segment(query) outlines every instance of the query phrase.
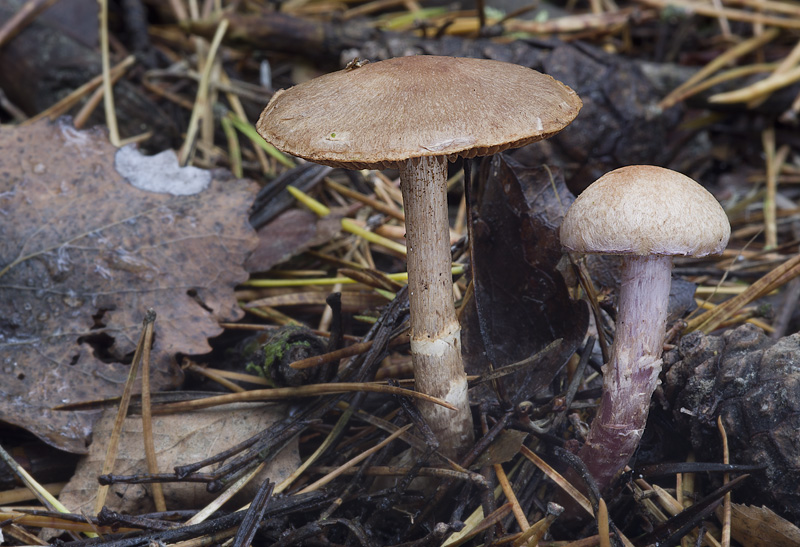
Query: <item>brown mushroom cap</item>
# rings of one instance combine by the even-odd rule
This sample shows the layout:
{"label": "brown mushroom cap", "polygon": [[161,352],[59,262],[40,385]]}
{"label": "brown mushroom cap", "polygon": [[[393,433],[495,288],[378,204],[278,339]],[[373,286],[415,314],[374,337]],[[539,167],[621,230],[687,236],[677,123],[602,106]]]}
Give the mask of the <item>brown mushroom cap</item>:
{"label": "brown mushroom cap", "polygon": [[607,173],[584,190],[572,205],[565,216],[560,231],[562,245],[569,250],[586,253],[704,256],[721,253],[727,244],[730,234],[730,224],[724,211],[716,199],[698,183],[683,174],[665,168],[643,165],[635,165],[621,168]]}
{"label": "brown mushroom cap", "polygon": [[487,155],[547,138],[561,130],[575,118],[582,104],[576,93],[553,78],[522,66],[490,60],[431,56],[415,56],[390,59],[328,74],[275,94],[263,112],[257,124],[258,132],[265,140],[285,152],[320,164],[351,168],[384,168],[412,158],[427,156],[469,157]]}

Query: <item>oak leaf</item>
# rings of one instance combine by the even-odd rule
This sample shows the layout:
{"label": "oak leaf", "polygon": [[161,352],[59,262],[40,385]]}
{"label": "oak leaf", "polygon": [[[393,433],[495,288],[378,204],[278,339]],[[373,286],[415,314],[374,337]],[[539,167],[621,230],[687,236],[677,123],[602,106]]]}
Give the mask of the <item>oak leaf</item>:
{"label": "oak leaf", "polygon": [[151,178],[163,177],[162,194],[133,187],[115,168],[115,155],[120,153],[101,130],[77,131],[65,120],[0,130],[0,375],[0,419],[27,429],[52,445],[71,452],[84,452],[95,414],[52,411],[57,405],[120,394],[147,308],[154,308],[158,315],[151,365],[153,390],[175,387],[183,377],[173,358],[177,354],[200,354],[210,351],[207,339],[222,333],[218,323],[241,317],[232,289],[248,277],[241,265],[257,241],[246,217],[256,189],[253,183],[235,179],[224,171],[205,172],[207,189],[190,195],[170,195],[171,176],[149,166],[148,158],[142,157],[138,167],[127,149],[128,170],[149,170]]}
{"label": "oak leaf", "polygon": [[[227,450],[270,428],[276,422],[284,418],[287,412],[286,406],[260,403],[241,403],[172,415],[154,416],[152,425],[154,448],[160,473],[171,473],[175,467],[195,463]],[[88,455],[82,456],[75,474],[61,492],[59,499],[70,511],[82,514],[93,514],[98,489],[98,475],[102,475],[108,443],[116,418],[116,409],[107,409],[95,426],[95,441],[91,444]],[[145,456],[142,435],[143,428],[141,416],[132,415],[125,418],[122,426],[118,456],[113,468],[114,475],[130,475],[148,472]],[[109,509],[126,514],[139,515],[155,511],[152,495],[152,485],[117,483],[111,485],[105,504]],[[300,463],[297,436],[281,449],[247,485],[242,499],[251,501],[259,485],[267,478],[279,484],[295,471]],[[164,483],[162,488],[168,508],[199,508],[211,502],[219,493],[208,493],[205,483],[177,481]],[[212,473],[220,464],[201,469],[203,473]]]}

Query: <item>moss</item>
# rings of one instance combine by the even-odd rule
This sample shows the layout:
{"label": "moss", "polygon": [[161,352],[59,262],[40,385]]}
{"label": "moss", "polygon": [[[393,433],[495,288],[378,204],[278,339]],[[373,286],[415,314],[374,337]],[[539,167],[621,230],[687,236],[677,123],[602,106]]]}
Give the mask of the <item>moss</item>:
{"label": "moss", "polygon": [[243,352],[246,364],[245,369],[264,378],[274,387],[288,385],[301,385],[309,380],[309,372],[292,369],[289,365],[294,361],[322,353],[325,347],[323,341],[308,329],[301,326],[286,326],[277,330],[265,341],[256,341],[247,343]]}

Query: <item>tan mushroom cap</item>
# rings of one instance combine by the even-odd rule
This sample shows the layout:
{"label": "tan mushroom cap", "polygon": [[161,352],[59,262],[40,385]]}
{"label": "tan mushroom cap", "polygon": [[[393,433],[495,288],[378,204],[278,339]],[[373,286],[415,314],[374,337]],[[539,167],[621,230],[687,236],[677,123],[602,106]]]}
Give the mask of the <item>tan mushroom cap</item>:
{"label": "tan mushroom cap", "polygon": [[576,93],[553,78],[522,66],[490,60],[431,56],[415,56],[390,59],[328,74],[275,94],[263,112],[257,124],[259,135],[282,151],[314,162],[337,167],[360,168],[386,168],[411,158],[427,156],[469,157],[487,155],[547,138],[561,130],[575,118],[582,104]]}
{"label": "tan mushroom cap", "polygon": [[722,253],[730,237],[730,224],[724,211],[716,199],[698,183],[681,173],[655,166],[639,165],[620,168],[606,174],[586,188],[567,211],[560,230],[561,244],[572,252],[647,255],[680,255],[696,257]]}

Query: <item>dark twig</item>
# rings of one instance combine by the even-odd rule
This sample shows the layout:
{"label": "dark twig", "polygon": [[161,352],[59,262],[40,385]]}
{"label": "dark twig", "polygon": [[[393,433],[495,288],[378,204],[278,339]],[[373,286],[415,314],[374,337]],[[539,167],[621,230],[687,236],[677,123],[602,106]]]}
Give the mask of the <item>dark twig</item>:
{"label": "dark twig", "polygon": [[[418,429],[421,433],[428,447],[435,451],[438,447],[439,443],[430,427],[424,419],[416,406],[406,397],[395,395],[394,398],[401,407],[409,419]],[[389,379],[387,383],[396,387],[400,387],[399,383],[393,379]]]}
{"label": "dark twig", "polygon": [[131,515],[122,514],[111,510],[104,506],[97,516],[97,524],[100,526],[119,526],[131,528],[140,528],[144,530],[155,531],[167,530],[176,528],[179,524],[177,523]]}
{"label": "dark twig", "polygon": [[465,456],[460,463],[464,467],[470,467],[477,457],[492,444],[500,433],[504,430],[514,413],[513,410],[503,414],[499,420],[490,428],[484,436],[479,439]]}
{"label": "dark twig", "polygon": [[584,483],[594,514],[597,514],[599,507],[600,492],[598,487],[583,461],[575,454],[565,449],[555,445],[552,449],[555,456],[568,465],[575,471]]}
{"label": "dark twig", "polygon": [[661,463],[637,467],[634,474],[640,475],[646,478],[651,478],[667,476],[683,473],[745,473],[763,470],[767,467],[766,464],[749,465],[739,464],[726,464],[714,462],[673,462],[671,463]]}
{"label": "dark twig", "polygon": [[634,543],[637,547],[651,545],[671,545],[679,542],[681,538],[692,529],[698,526],[700,522],[709,516],[721,502],[725,494],[742,485],[749,475],[742,475],[721,486],[695,504],[656,527],[653,531],[636,539]]}
{"label": "dark twig", "polygon": [[415,541],[399,544],[392,547],[432,547],[440,545],[445,536],[452,532],[457,531],[453,525],[441,522],[438,522],[430,533]]}
{"label": "dark twig", "polygon": [[[237,512],[194,525],[177,527],[173,529],[149,534],[143,534],[132,537],[101,537],[64,543],[64,547],[87,547],[101,545],[105,547],[144,547],[158,543],[173,543],[233,529],[239,526],[245,517],[245,512]],[[306,512],[318,508],[321,504],[326,502],[327,496],[319,492],[311,492],[307,494],[299,494],[291,496],[275,498],[264,514],[264,518],[274,518],[284,516],[289,514]]]}
{"label": "dark twig", "polygon": [[563,412],[558,414],[553,421],[552,430],[558,432],[563,424],[571,406],[579,387],[584,379],[584,373],[590,357],[596,340],[594,336],[589,336],[583,348],[579,362],[576,368],[572,379],[565,395],[564,408]]}
{"label": "dark twig", "polygon": [[266,480],[259,488],[247,511],[245,516],[234,538],[232,545],[234,547],[246,547],[250,545],[258,529],[271,498],[275,485],[272,481]]}

